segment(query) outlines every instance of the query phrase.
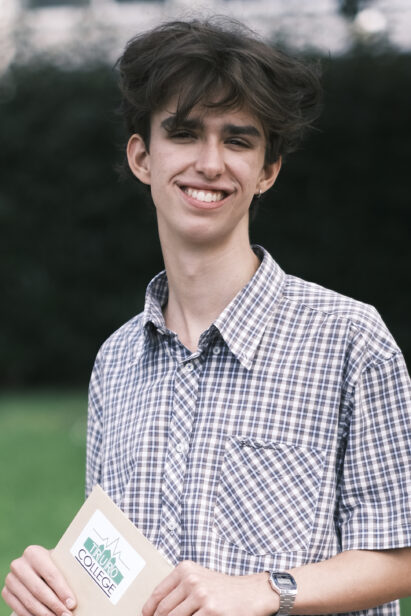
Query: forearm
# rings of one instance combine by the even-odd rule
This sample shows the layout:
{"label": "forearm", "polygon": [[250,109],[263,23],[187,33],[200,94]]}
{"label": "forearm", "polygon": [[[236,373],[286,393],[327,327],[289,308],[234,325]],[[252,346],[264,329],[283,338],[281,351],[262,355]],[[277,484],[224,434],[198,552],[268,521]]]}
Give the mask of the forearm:
{"label": "forearm", "polygon": [[[324,562],[307,565],[290,570],[296,580],[298,589],[296,601],[292,613],[310,615],[351,612],[374,607],[411,593],[411,548],[381,552],[361,551],[347,551]],[[209,616],[223,616],[234,614],[238,616],[270,616],[279,610],[279,596],[270,586],[267,572],[240,576],[232,576],[212,571],[192,562],[183,561],[155,589],[143,608],[142,616],[166,616],[170,614],[181,616],[190,616],[196,612]]]}
{"label": "forearm", "polygon": [[297,582],[298,592],[292,614],[314,615],[357,611],[370,608],[411,594],[411,548],[393,550],[379,551],[352,550],[344,552],[326,561],[307,565],[290,570]]}

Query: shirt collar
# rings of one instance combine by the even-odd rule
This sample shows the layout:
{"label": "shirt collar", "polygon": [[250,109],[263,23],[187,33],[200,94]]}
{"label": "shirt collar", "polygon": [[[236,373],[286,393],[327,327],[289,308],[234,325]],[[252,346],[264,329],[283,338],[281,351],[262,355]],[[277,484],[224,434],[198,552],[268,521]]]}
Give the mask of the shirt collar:
{"label": "shirt collar", "polygon": [[145,298],[145,302],[143,316],[143,326],[145,326],[149,323],[153,323],[155,327],[161,330],[165,330],[166,328],[162,309],[168,298],[168,283],[165,270],[163,270],[152,279],[147,288]]}
{"label": "shirt collar", "polygon": [[261,260],[260,266],[249,282],[234,298],[215,321],[214,325],[218,330],[231,351],[247,370],[251,368],[254,356],[259,345],[275,303],[279,298],[282,292],[285,274],[266,250],[259,246],[253,246],[253,250]]}
{"label": "shirt collar", "polygon": [[[246,369],[251,369],[253,359],[265,329],[274,304],[280,296],[285,278],[285,274],[265,249],[259,246],[253,246],[253,250],[261,260],[261,264],[252,278],[232,300],[216,320],[212,326],[218,330],[229,348]],[[162,307],[168,299],[168,286],[166,272],[162,271],[153,279],[147,287],[143,317],[143,326],[152,323],[161,331],[165,331],[166,327],[162,311]]]}

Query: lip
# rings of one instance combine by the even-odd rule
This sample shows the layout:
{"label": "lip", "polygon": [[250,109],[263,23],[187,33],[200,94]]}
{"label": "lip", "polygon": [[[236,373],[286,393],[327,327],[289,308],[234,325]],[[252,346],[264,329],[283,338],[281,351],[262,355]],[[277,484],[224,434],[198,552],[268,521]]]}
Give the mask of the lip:
{"label": "lip", "polygon": [[[215,210],[221,208],[227,201],[231,195],[233,191],[229,191],[221,187],[209,186],[202,185],[195,183],[186,183],[182,184],[177,184],[180,194],[183,196],[184,200],[193,206],[198,209],[205,210]],[[183,189],[185,187],[189,187],[198,190],[208,191],[223,192],[227,195],[222,199],[218,201],[203,202],[195,199],[187,194]]]}

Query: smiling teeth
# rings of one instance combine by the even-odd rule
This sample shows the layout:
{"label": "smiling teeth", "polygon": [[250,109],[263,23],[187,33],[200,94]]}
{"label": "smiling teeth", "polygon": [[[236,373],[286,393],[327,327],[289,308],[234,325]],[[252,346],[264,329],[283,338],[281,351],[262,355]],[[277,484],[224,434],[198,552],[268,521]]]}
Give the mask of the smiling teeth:
{"label": "smiling teeth", "polygon": [[199,201],[206,202],[216,202],[222,200],[224,197],[224,193],[220,191],[208,191],[198,190],[191,188],[186,187],[182,190],[189,196]]}

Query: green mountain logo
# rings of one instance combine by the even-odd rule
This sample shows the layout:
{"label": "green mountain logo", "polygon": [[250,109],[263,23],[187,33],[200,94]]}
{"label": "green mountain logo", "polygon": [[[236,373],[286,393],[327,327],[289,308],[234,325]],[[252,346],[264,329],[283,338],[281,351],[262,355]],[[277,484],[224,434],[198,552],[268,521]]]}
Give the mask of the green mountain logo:
{"label": "green mountain logo", "polygon": [[98,564],[106,573],[116,585],[120,584],[124,577],[119,568],[117,562],[116,554],[111,552],[111,550],[102,543],[101,545],[95,542],[92,538],[88,537],[84,543],[84,547]]}

